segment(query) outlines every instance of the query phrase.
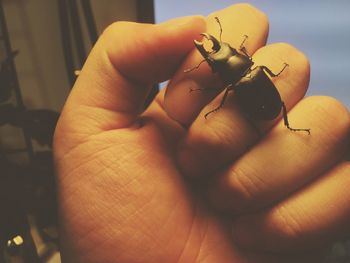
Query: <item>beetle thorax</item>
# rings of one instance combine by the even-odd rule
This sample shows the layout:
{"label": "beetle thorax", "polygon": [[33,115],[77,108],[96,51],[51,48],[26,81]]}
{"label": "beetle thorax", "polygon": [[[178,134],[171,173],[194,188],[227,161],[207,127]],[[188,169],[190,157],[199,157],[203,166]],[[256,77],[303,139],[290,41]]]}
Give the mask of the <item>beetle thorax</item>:
{"label": "beetle thorax", "polygon": [[232,48],[229,44],[225,43],[221,43],[220,49],[216,52],[211,53],[208,57],[208,62],[211,67],[213,71],[218,73],[225,84],[233,84],[239,80],[243,76],[247,73],[253,64],[252,60],[244,54],[239,53],[236,49]]}

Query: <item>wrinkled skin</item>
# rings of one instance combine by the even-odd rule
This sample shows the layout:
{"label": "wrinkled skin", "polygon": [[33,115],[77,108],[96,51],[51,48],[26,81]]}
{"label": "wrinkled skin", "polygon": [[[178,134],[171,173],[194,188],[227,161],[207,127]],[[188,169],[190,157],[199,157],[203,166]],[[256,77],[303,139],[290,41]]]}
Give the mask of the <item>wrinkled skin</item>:
{"label": "wrinkled skin", "polygon": [[[158,25],[147,25],[119,22],[106,29],[93,49],[65,105],[55,132],[54,149],[59,197],[62,262],[120,262],[124,263],[165,262],[222,262],[319,262],[320,252],[332,242],[350,234],[346,223],[350,218],[349,190],[349,163],[341,160],[349,131],[349,113],[338,101],[327,97],[315,97],[302,99],[309,82],[309,64],[304,55],[290,45],[282,43],[264,46],[268,31],[267,17],[250,5],[239,4],[217,12],[208,18],[190,17],[174,20]],[[217,25],[213,19],[214,15],[220,17],[224,29],[223,38],[236,48],[245,33],[250,36],[247,48],[256,63],[268,64],[269,68],[280,68],[281,61],[288,61],[289,67],[287,73],[275,83],[288,108],[290,121],[311,128],[311,136],[289,132],[278,117],[274,122],[255,123],[263,135],[260,139],[243,114],[237,109],[233,93],[224,108],[206,120],[202,116],[220,100],[220,96],[209,103],[220,91],[221,83],[206,64],[187,75],[184,70],[198,64],[201,58],[192,41],[202,32],[216,33]],[[163,90],[146,111],[142,111],[144,102],[152,84],[172,78],[165,95]],[[188,93],[189,88],[212,86],[213,92]]]}

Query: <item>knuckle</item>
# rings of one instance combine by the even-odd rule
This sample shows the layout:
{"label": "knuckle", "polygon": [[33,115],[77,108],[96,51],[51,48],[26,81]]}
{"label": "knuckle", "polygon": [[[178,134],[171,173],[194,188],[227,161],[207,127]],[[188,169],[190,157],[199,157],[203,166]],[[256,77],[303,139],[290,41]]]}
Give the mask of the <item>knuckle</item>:
{"label": "knuckle", "polygon": [[287,57],[288,59],[287,63],[291,65],[293,70],[297,70],[300,72],[310,72],[310,63],[308,57],[300,50],[294,46],[288,43],[284,42],[277,42],[279,43],[275,43],[268,46],[266,47],[274,49],[275,53],[280,55],[281,59],[285,60]]}
{"label": "knuckle", "polygon": [[349,128],[350,120],[350,116],[348,111],[344,105],[336,99],[332,97],[326,96],[322,96],[324,97],[320,97],[324,100],[323,104],[324,110],[330,110],[330,111],[333,116],[339,123]]}
{"label": "knuckle", "polygon": [[239,210],[246,210],[252,207],[257,205],[257,198],[260,192],[261,187],[261,183],[259,179],[255,176],[250,173],[249,174],[240,168],[235,168],[231,170],[230,175],[231,180],[229,181],[231,191],[234,192],[235,200],[235,204]]}
{"label": "knuckle", "polygon": [[303,231],[302,227],[298,220],[297,219],[297,215],[293,214],[297,212],[286,208],[283,206],[279,206],[281,207],[277,207],[272,216],[270,224],[273,228],[273,233],[274,231],[275,235],[279,237],[278,239],[286,243],[292,242],[297,239],[302,235]]}
{"label": "knuckle", "polygon": [[[335,126],[338,131],[341,131],[346,134],[350,131],[350,116],[349,112],[345,106],[335,98],[328,96],[314,96],[307,98],[314,104],[315,114],[322,117],[325,123],[332,123],[332,127],[333,132]],[[329,129],[328,125],[327,126]]]}
{"label": "knuckle", "polygon": [[[304,95],[307,89],[310,78],[310,63],[308,57],[301,51],[289,43],[281,42],[270,44],[258,50],[254,55],[256,59],[264,63],[268,61],[272,61],[272,64],[277,64],[275,65],[286,63],[290,66],[287,69],[289,73],[286,76],[285,83],[286,87],[293,87],[293,88],[299,96]],[[275,81],[279,81],[278,79]]]}
{"label": "knuckle", "polygon": [[306,54],[302,52],[302,51],[288,43],[282,43],[282,46],[286,49],[289,54],[292,54],[293,60],[294,63],[298,65],[298,69],[301,71],[305,72],[305,71],[309,72],[310,70],[310,63],[309,59],[306,55]]}
{"label": "knuckle", "polygon": [[259,20],[262,24],[263,25],[267,25],[269,24],[269,20],[267,15],[262,11],[251,4],[247,3],[240,3],[235,5],[235,7],[241,11],[245,12],[250,13]]}
{"label": "knuckle", "polygon": [[[222,145],[232,145],[233,142],[232,137],[233,137],[232,132],[232,128],[227,122],[223,122],[220,118],[217,118],[210,121],[215,122],[211,124],[213,125],[208,125],[207,129],[205,131],[203,130],[200,131],[201,135],[206,138],[204,140],[208,140],[211,145],[214,145],[219,143]],[[210,106],[209,108],[208,106],[208,112],[209,110]]]}
{"label": "knuckle", "polygon": [[287,54],[292,54],[293,58],[295,59],[299,66],[301,65],[305,65],[309,66],[310,63],[308,57],[300,50],[294,46],[289,43],[283,42],[281,42],[277,44],[279,44],[281,48],[285,49]]}
{"label": "knuckle", "polygon": [[220,16],[227,14],[229,18],[230,17],[234,17],[239,18],[242,23],[249,23],[250,26],[254,26],[259,28],[259,32],[263,32],[262,36],[267,37],[267,33],[269,28],[269,20],[267,15],[263,12],[252,5],[247,3],[238,3],[219,11],[217,11],[209,15],[209,17],[216,16]]}
{"label": "knuckle", "polygon": [[123,21],[116,21],[106,27],[103,31],[101,35],[102,38],[106,39],[106,41],[115,39],[117,37],[121,35],[122,35],[129,30],[130,30],[130,26],[134,23],[131,22]]}

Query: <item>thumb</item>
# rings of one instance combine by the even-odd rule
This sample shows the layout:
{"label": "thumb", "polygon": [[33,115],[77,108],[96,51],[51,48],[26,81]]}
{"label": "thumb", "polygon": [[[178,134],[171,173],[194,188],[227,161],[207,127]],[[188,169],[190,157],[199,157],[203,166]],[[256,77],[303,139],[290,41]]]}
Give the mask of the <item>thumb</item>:
{"label": "thumb", "polygon": [[62,131],[67,139],[71,133],[76,138],[77,134],[82,134],[86,137],[110,129],[124,128],[132,125],[135,120],[142,110],[146,98],[152,84],[169,79],[174,73],[181,61],[193,47],[193,40],[200,32],[204,31],[205,23],[202,17],[193,16],[176,19],[157,25],[126,22],[117,22],[108,27],[101,36],[89,56],[66,102],[56,130],[56,139]]}

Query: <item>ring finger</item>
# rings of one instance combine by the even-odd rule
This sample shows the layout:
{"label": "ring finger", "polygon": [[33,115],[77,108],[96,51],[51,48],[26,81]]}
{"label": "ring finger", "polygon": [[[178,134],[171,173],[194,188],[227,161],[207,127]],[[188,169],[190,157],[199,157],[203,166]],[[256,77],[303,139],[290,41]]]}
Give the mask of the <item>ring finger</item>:
{"label": "ring finger", "polygon": [[287,136],[282,124],[275,126],[269,134],[250,151],[241,156],[237,161],[215,178],[216,182],[211,189],[211,196],[216,206],[235,213],[253,211],[272,204],[284,198],[306,184],[318,178],[325,170],[329,168],[340,159],[345,150],[348,134],[350,130],[350,118],[347,109],[334,99],[327,97],[309,97],[298,103],[289,114],[292,119],[299,119],[300,123],[312,127],[311,137],[293,133]]}

